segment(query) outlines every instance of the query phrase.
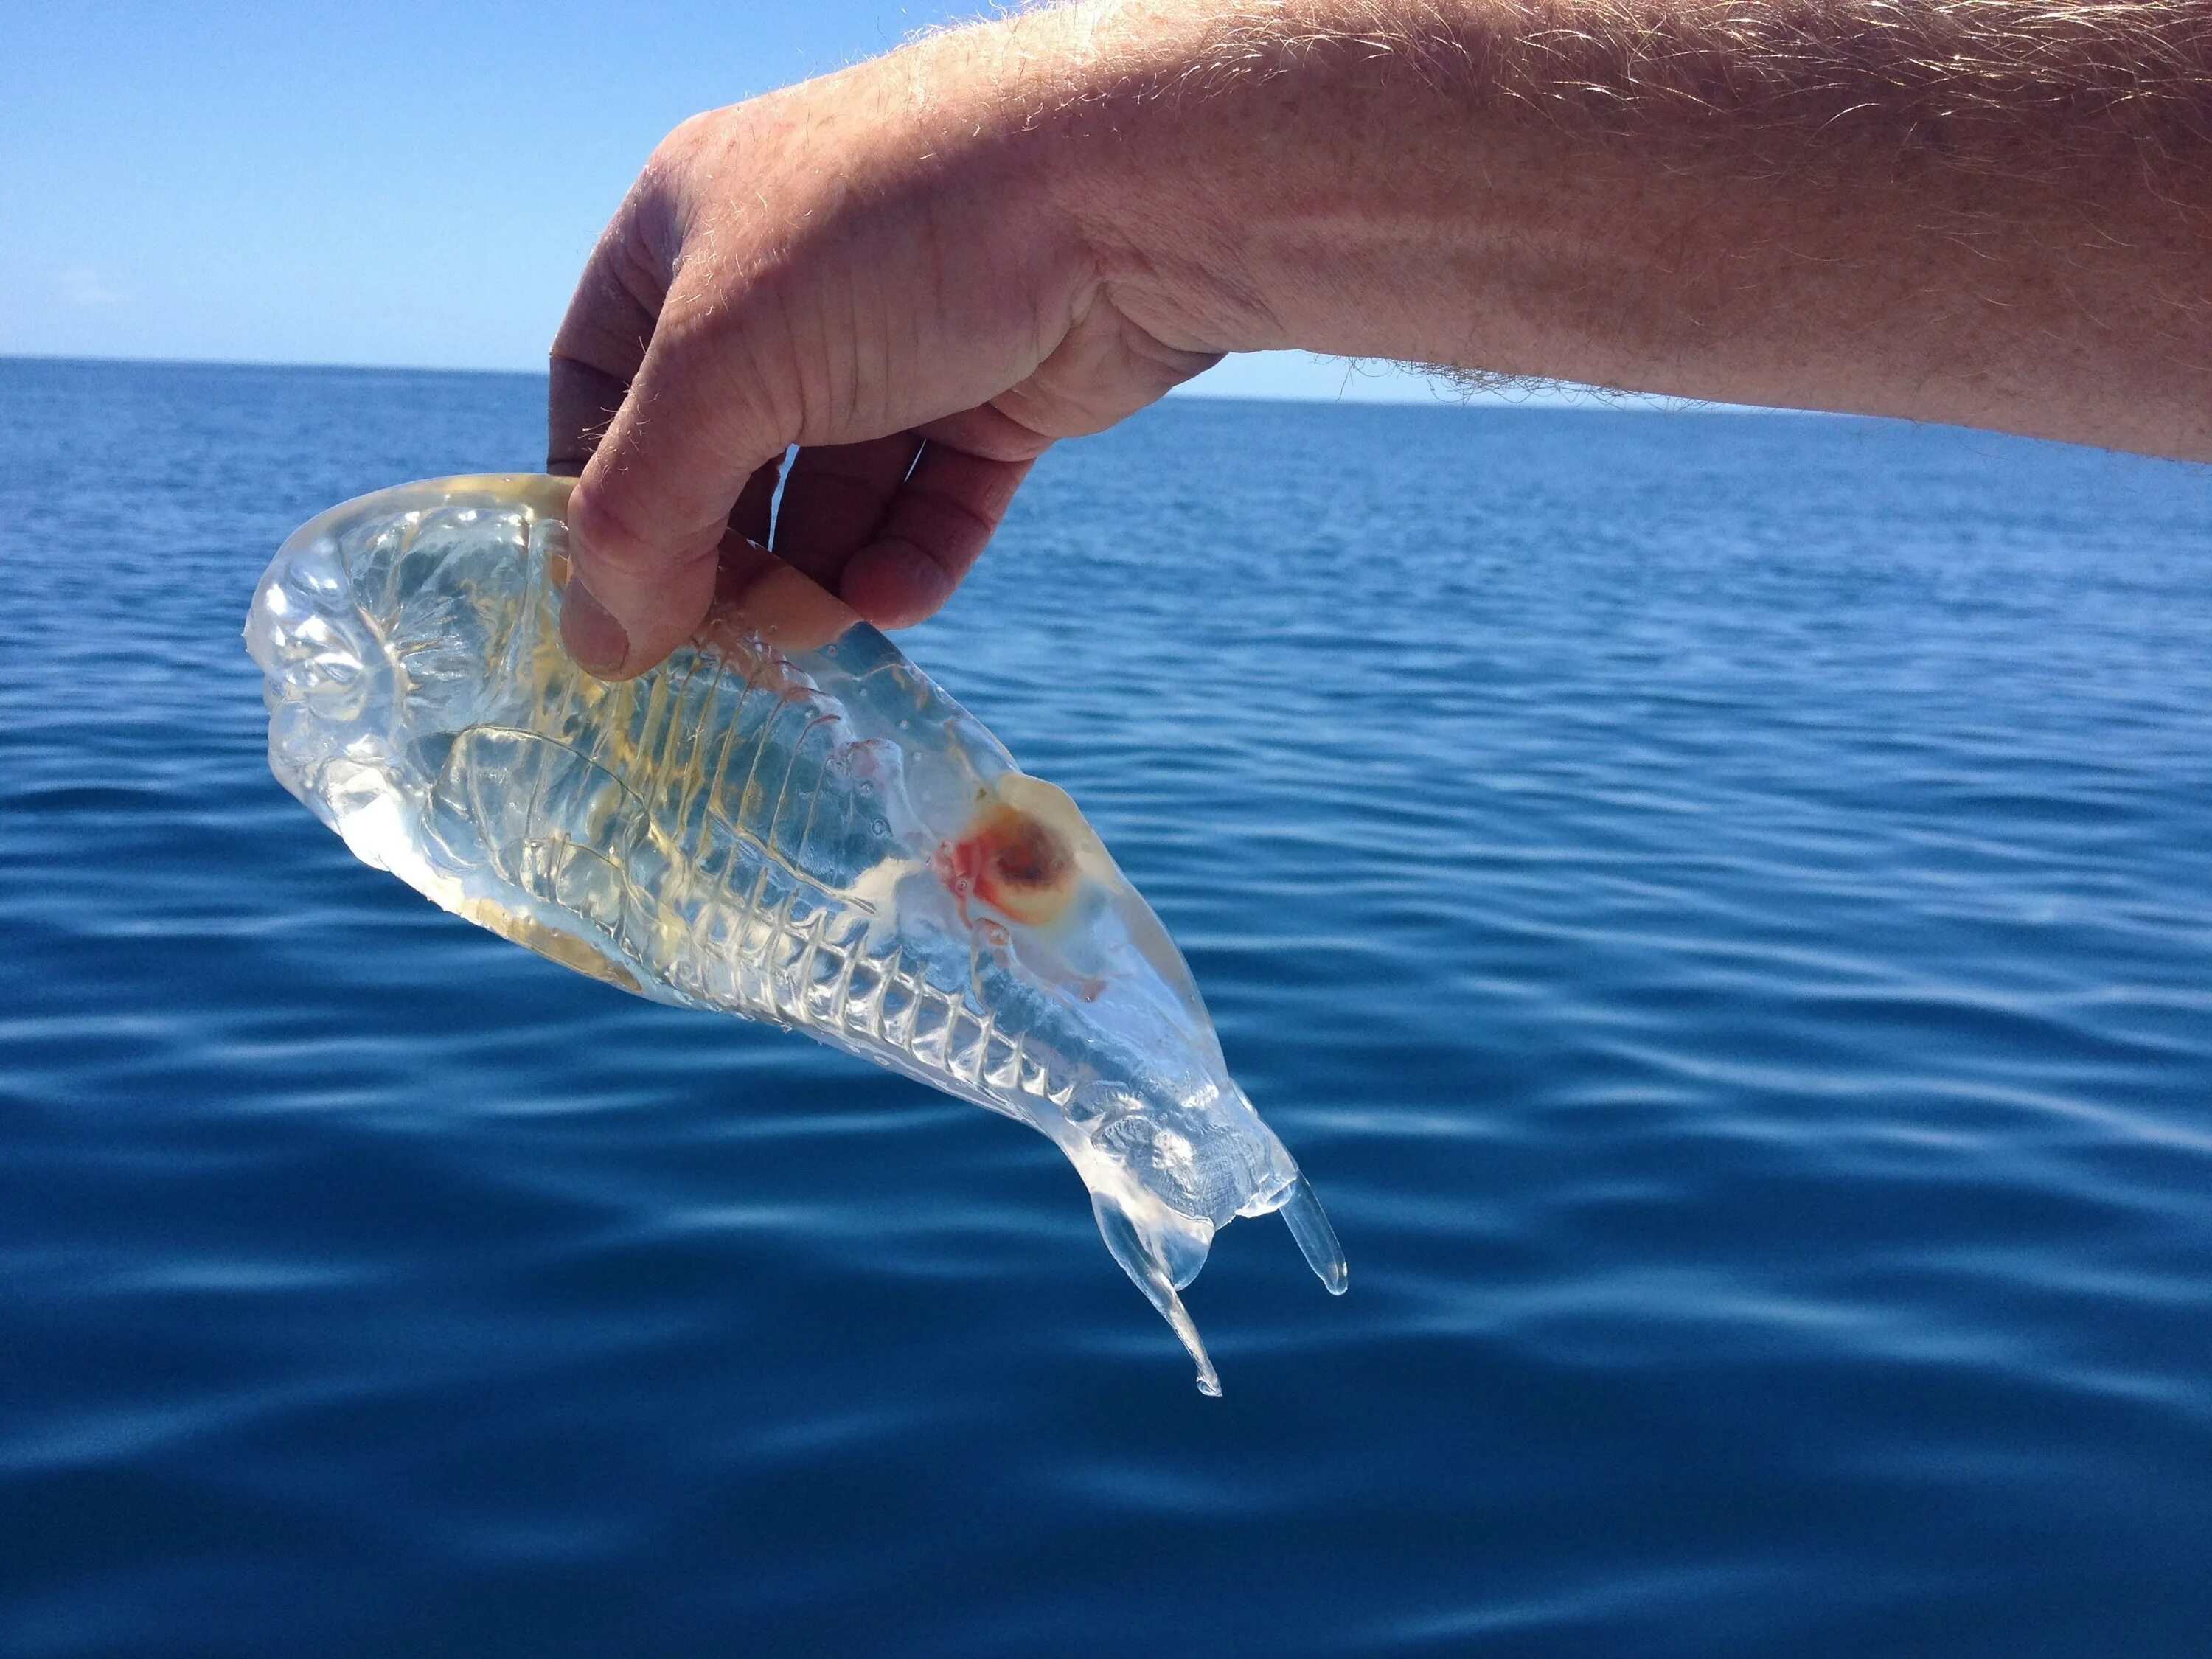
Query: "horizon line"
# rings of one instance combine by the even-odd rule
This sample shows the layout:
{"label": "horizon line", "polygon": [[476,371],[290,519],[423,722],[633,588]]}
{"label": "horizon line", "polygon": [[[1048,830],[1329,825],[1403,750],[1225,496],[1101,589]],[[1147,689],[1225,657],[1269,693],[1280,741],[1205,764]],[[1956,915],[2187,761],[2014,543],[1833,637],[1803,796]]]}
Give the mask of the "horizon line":
{"label": "horizon line", "polygon": [[[1187,383],[1170,389],[1163,398],[1213,402],[1471,410],[1562,412],[1696,413],[1817,415],[1835,413],[1707,402],[1662,393],[1616,390],[1546,380],[1494,390],[1470,389],[1458,398],[1434,389],[1437,382],[1414,364],[1390,363],[1389,371],[1431,386],[1432,396],[1385,399],[1272,395],[1264,392],[1212,391]],[[463,375],[544,380],[548,370],[483,366],[222,357],[160,356],[0,350],[0,362],[94,366],[297,371],[314,373],[410,375]],[[1380,360],[1340,359],[1349,374],[1363,372],[1361,365]]]}

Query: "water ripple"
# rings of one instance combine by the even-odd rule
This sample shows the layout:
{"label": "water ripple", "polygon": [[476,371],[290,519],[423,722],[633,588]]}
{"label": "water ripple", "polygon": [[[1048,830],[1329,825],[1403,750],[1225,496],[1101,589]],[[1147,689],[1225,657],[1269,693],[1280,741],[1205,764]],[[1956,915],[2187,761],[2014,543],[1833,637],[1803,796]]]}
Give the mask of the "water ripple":
{"label": "water ripple", "polygon": [[1187,949],[1242,1079],[1325,1193],[1352,1259],[1352,1295],[1321,1297],[1278,1222],[1231,1227],[1190,1296],[1230,1389],[1206,1402],[1097,1245],[1078,1182],[1042,1139],[783,1035],[629,1000],[452,921],[351,859],[270,782],[237,622],[268,550],[311,511],[395,478],[531,461],[543,387],[531,379],[0,362],[0,1651],[13,1655],[1123,1654],[1152,1647],[1296,1654],[2190,1654],[2212,1615],[2212,904],[2203,874],[2212,769],[2212,483],[2191,470],[1878,422],[1182,404],[1048,457],[969,589],[912,649],[1093,817]]}

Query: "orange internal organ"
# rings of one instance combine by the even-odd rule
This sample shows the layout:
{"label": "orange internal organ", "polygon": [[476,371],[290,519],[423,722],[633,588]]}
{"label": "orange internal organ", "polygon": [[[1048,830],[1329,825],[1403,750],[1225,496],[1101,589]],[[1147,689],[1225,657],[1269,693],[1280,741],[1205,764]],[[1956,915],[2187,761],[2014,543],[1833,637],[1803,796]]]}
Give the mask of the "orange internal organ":
{"label": "orange internal organ", "polygon": [[953,891],[965,921],[971,897],[1024,926],[1047,926],[1066,910],[1079,885],[1079,875],[1071,848],[1058,830],[1033,816],[1002,801],[986,806],[960,840],[939,846],[934,862],[938,874]]}

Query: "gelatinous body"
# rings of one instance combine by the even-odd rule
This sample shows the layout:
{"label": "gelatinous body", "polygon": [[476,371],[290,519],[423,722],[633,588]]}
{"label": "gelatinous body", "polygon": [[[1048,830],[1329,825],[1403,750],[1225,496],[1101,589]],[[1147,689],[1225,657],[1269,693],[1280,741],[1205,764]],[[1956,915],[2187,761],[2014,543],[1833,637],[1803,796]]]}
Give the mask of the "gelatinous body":
{"label": "gelatinous body", "polygon": [[1292,1159],[1228,1074],[1212,1024],[1181,954],[1066,794],[1018,770],[999,742],[873,629],[856,623],[828,646],[791,653],[718,629],[637,681],[608,685],[577,669],[559,642],[567,481],[519,475],[440,480],[387,489],[325,512],[287,540],[256,592],[246,635],[266,681],[271,769],[367,863],[392,872],[444,907],[571,967],[657,1000],[784,1024],[1040,1129],[1063,1149],[1087,1185],[1105,1242],[1193,1354],[1205,1392],[1218,1391],[1214,1372],[1177,1293],[1201,1267],[1216,1231],[1233,1218],[1282,1210],[1309,1261],[1333,1291],[1346,1283],[1338,1242]]}

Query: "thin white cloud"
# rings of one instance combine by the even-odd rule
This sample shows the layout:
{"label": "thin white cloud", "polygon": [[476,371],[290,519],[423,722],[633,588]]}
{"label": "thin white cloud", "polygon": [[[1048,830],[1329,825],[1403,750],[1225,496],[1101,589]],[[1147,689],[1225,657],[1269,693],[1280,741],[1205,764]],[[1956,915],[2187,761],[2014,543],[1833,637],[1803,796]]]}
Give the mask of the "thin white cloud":
{"label": "thin white cloud", "polygon": [[112,274],[91,265],[65,266],[57,273],[57,286],[64,305],[81,309],[104,309],[127,304],[131,297],[126,288]]}

